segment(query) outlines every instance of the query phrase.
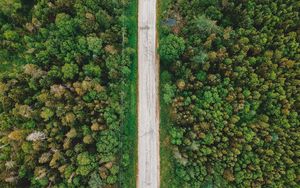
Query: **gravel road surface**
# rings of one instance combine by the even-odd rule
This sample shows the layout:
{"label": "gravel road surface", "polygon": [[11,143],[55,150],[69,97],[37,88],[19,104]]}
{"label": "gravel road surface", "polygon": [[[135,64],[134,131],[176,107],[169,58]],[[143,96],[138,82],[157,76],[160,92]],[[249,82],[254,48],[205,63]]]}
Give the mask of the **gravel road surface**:
{"label": "gravel road surface", "polygon": [[156,54],[156,0],[139,0],[139,12],[138,23],[139,27],[138,32],[138,102],[138,169],[137,188],[158,188],[160,183],[159,164],[159,96],[158,98],[159,67]]}

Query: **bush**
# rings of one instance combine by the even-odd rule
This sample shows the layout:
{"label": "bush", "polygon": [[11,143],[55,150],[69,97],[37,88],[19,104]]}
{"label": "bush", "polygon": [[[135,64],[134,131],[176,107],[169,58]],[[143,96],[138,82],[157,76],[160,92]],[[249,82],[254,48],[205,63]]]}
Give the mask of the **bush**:
{"label": "bush", "polygon": [[171,34],[164,38],[160,41],[159,53],[162,60],[168,62],[170,62],[179,58],[183,53],[185,49],[185,44],[184,39]]}

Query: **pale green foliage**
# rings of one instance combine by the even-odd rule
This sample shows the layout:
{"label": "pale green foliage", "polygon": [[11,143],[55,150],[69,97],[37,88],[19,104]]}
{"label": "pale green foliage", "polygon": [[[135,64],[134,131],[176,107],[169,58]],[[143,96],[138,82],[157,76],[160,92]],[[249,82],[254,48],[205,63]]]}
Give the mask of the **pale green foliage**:
{"label": "pale green foliage", "polygon": [[92,173],[90,177],[89,183],[88,183],[90,187],[91,188],[98,188],[103,186],[103,183],[100,177],[97,173]]}
{"label": "pale green foliage", "polygon": [[53,118],[54,112],[52,110],[48,108],[44,108],[41,113],[40,116],[45,120],[43,121],[48,121],[52,116]]}
{"label": "pale green foliage", "polygon": [[219,31],[220,29],[216,24],[216,22],[207,18],[206,16],[202,15],[200,16],[199,16],[193,21],[197,28],[200,32],[203,32],[203,34],[209,34],[214,33]]}
{"label": "pale green foliage", "polygon": [[96,55],[100,55],[102,50],[102,40],[100,38],[96,37],[87,37],[87,39],[88,49]]}
{"label": "pale green foliage", "polygon": [[73,79],[78,73],[79,70],[77,65],[75,64],[70,64],[69,63],[65,64],[62,68],[63,78],[66,79]]}

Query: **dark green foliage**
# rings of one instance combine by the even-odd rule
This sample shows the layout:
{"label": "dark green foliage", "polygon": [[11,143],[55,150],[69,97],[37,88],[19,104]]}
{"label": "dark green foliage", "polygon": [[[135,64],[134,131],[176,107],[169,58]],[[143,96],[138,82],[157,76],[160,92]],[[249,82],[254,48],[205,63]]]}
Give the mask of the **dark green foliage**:
{"label": "dark green foliage", "polygon": [[[0,64],[11,64],[9,72],[1,72],[0,77],[0,169],[0,187],[116,187],[120,182],[120,168],[126,168],[123,159],[132,154],[128,152],[123,154],[121,146],[128,141],[122,138],[122,129],[125,113],[130,108],[126,101],[133,50],[122,46],[127,46],[127,32],[122,23],[122,13],[127,4],[120,1],[81,0],[33,1],[0,1]],[[23,64],[14,68],[15,64]]]}
{"label": "dark green foliage", "polygon": [[199,1],[174,1],[167,14],[179,18],[177,25],[170,29],[170,36],[175,35],[184,40],[186,48],[178,57],[168,59],[161,56],[162,63],[166,62],[169,66],[165,66],[163,71],[169,71],[169,79],[162,79],[162,93],[165,103],[170,103],[171,112],[170,117],[173,127],[169,133],[173,145],[172,152],[174,157],[173,170],[183,187],[299,187],[300,182],[299,169],[299,141],[300,129],[299,108],[300,40],[299,24],[300,20],[299,14],[300,10],[299,2],[294,0],[290,1],[234,1],[230,0],[220,1]]}

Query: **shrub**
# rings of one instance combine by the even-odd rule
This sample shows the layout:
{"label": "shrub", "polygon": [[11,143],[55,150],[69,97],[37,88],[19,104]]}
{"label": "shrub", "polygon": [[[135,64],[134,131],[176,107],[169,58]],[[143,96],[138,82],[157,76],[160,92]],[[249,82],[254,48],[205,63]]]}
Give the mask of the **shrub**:
{"label": "shrub", "polygon": [[185,49],[185,43],[183,39],[174,35],[171,34],[164,38],[160,41],[159,53],[161,57],[162,60],[168,62],[178,59],[183,53]]}

